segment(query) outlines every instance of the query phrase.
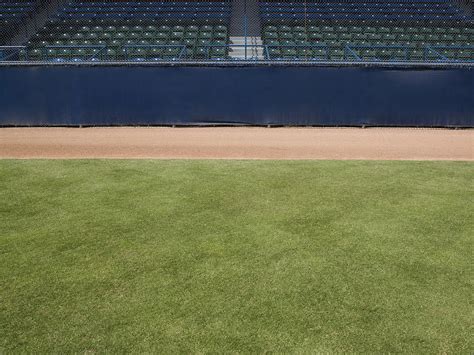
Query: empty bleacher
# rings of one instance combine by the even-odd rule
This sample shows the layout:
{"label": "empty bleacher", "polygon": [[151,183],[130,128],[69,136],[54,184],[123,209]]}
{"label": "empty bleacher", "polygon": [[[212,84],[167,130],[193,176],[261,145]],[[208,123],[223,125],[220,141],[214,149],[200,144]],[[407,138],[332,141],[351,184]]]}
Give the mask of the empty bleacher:
{"label": "empty bleacher", "polygon": [[398,61],[455,60],[474,60],[474,29],[471,17],[449,0],[370,0],[360,1],[324,0],[303,2],[282,2],[260,1],[260,12],[263,29],[262,37],[266,46],[266,55],[268,59],[303,59],[336,61],[347,60],[394,60]]}
{"label": "empty bleacher", "polygon": [[82,1],[69,3],[60,9],[54,18],[43,28],[29,40],[23,56],[30,60],[80,61],[87,60],[135,60],[133,61],[192,59],[221,59],[227,56],[228,30],[230,15],[230,3],[226,1],[197,1],[193,2],[181,1]]}
{"label": "empty bleacher", "polygon": [[[69,0],[51,7],[53,15],[46,16],[35,34],[17,41],[25,46],[23,50],[0,50],[0,60],[53,61],[57,62],[112,61],[247,60],[378,61],[474,61],[474,22],[471,13],[454,0],[324,0],[296,1],[246,0],[236,6],[229,0],[151,0],[145,1],[115,0]],[[46,0],[19,2],[0,0],[0,18],[6,25],[0,28],[5,33],[0,38],[5,46],[11,33],[20,30],[14,27],[27,20]],[[230,33],[231,17],[235,34]]]}

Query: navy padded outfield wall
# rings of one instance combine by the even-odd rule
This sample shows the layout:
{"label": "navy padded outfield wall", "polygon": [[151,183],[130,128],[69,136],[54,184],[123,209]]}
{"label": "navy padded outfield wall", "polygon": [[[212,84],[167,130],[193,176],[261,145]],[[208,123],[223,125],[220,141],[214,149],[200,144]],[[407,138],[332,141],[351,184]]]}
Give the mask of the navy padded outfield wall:
{"label": "navy padded outfield wall", "polygon": [[43,67],[0,67],[0,126],[56,125],[180,125],[213,124],[288,125],[301,125],[453,126],[474,127],[474,69],[393,69],[350,67],[169,67],[150,66],[146,67],[99,67],[87,66],[67,67],[61,66]]}

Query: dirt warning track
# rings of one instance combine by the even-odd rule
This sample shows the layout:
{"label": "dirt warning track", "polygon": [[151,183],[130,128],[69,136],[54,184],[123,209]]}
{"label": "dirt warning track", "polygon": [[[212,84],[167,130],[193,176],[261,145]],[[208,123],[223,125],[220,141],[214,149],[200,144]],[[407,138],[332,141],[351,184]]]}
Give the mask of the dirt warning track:
{"label": "dirt warning track", "polygon": [[123,127],[119,128],[0,128],[0,158],[65,158],[69,159],[96,158],[115,158],[204,159],[357,159],[382,160],[474,160],[474,130],[379,128],[267,128],[243,127],[166,128]]}

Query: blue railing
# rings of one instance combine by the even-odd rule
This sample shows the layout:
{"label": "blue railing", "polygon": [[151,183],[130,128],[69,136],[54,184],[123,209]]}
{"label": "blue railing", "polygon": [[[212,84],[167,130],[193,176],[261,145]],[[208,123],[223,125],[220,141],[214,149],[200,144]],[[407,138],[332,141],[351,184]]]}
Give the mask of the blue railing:
{"label": "blue railing", "polygon": [[[183,44],[171,45],[127,45],[117,48],[104,45],[50,45],[35,49],[24,46],[6,46],[0,47],[0,63],[58,62],[137,62],[187,62],[206,59],[212,61],[271,62],[275,61],[314,62],[339,62],[343,61],[358,62],[417,62],[474,63],[474,46],[432,46],[428,45],[418,48],[400,45],[372,45],[352,44],[342,47],[319,43],[311,43],[302,45],[274,45],[266,44],[260,45],[246,44],[242,45],[226,44],[206,44],[200,45],[201,51],[197,52]],[[237,48],[245,48],[245,54],[243,58],[230,56],[231,51]],[[248,56],[247,48],[258,49],[262,56]]]}

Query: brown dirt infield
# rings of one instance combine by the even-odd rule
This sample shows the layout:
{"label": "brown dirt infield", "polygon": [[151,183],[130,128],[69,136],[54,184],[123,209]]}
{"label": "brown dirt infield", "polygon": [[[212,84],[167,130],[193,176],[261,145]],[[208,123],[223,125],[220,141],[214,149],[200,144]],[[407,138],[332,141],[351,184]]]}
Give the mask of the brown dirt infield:
{"label": "brown dirt infield", "polygon": [[66,158],[70,159],[93,158],[225,159],[357,159],[382,160],[474,160],[474,130],[379,128],[267,128],[245,127],[168,128],[123,127],[119,128],[0,128],[0,158]]}

